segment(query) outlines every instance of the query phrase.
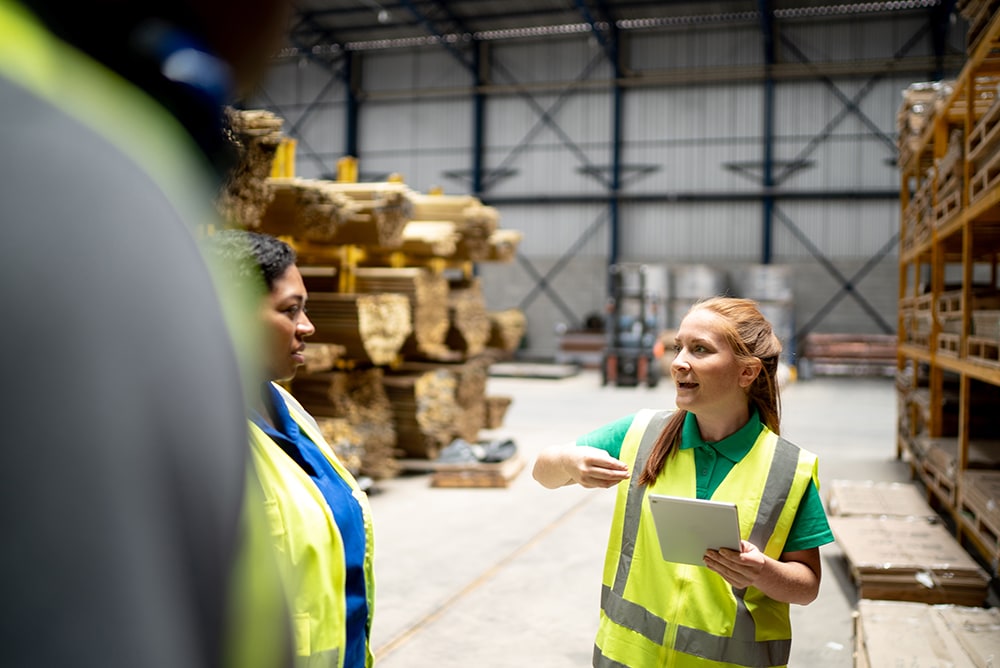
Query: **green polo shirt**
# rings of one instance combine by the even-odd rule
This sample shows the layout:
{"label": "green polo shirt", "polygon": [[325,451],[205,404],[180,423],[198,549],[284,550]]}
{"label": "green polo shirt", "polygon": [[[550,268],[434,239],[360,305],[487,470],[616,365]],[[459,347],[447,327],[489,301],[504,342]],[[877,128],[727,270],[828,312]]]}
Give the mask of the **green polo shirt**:
{"label": "green polo shirt", "polygon": [[[696,470],[696,498],[709,499],[734,466],[750,451],[763,429],[756,410],[748,422],[735,433],[716,443],[708,443],[703,440],[694,414],[688,413],[682,428],[681,449],[694,449]],[[788,552],[809,549],[833,542],[834,538],[815,482],[811,482],[800,504],[783,551]],[[633,420],[634,414],[599,428],[577,439],[577,445],[596,447],[619,459],[624,438]]]}

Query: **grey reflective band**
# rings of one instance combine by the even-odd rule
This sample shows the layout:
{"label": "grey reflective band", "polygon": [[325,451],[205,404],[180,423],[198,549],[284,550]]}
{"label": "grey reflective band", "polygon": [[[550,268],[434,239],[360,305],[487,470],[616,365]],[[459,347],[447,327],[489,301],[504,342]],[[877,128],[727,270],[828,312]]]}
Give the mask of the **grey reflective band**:
{"label": "grey reflective band", "polygon": [[618,593],[605,586],[602,589],[602,608],[607,616],[618,624],[636,632],[642,635],[654,643],[662,644],[665,637],[667,624],[665,620],[655,615],[642,606],[625,599]]}
{"label": "grey reflective band", "polygon": [[[678,625],[674,646],[676,651],[714,661],[746,666],[762,667],[786,665],[790,655],[791,639],[756,641],[756,625],[743,600],[746,590],[733,588],[736,601],[736,611],[732,636],[717,636],[700,629]],[[638,475],[634,474],[630,482],[624,513],[620,556],[613,586],[602,588],[602,609],[611,622],[635,632],[655,643],[663,644],[668,622],[639,605],[624,599],[623,594],[630,572],[646,488],[638,485]],[[800,450],[785,439],[778,438],[755,521],[750,534],[750,543],[765,545],[776,527],[794,481]],[[642,471],[670,413],[661,411],[652,417],[641,440],[633,467],[634,473]],[[607,658],[595,644],[593,666],[603,668],[617,668],[623,665]]]}
{"label": "grey reflective band", "polygon": [[595,644],[593,653],[592,666],[595,668],[633,668],[631,667],[608,658],[609,657],[604,656],[599,647]]}
{"label": "grey reflective band", "polygon": [[780,515],[787,501],[795,476],[800,452],[799,448],[782,438],[778,437],[772,462],[763,491],[755,524],[751,531],[749,541],[756,545],[763,546],[767,544],[776,527]]}
{"label": "grey reflective band", "polygon": [[612,589],[616,594],[623,595],[628,578],[638,534],[642,503],[647,488],[638,484],[639,479],[651,452],[671,413],[667,411],[661,411],[654,414],[650,419],[643,434],[632,469],[624,513],[622,532],[622,542],[618,567]]}
{"label": "grey reflective band", "polygon": [[304,657],[300,656],[295,656],[295,666],[303,668],[338,668],[340,665],[340,648],[336,648],[316,653]]}

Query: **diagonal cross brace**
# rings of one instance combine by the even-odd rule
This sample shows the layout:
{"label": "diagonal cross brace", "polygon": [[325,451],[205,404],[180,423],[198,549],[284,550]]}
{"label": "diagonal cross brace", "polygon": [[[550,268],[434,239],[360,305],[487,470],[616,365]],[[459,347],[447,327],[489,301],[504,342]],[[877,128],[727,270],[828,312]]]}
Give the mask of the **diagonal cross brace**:
{"label": "diagonal cross brace", "polygon": [[583,245],[591,239],[607,222],[608,212],[604,210],[543,276],[526,258],[519,254],[517,259],[527,271],[532,274],[537,283],[532,289],[521,301],[518,308],[524,311],[543,290],[570,321],[577,325],[577,316],[572,311],[551,288],[551,279],[560,273]]}
{"label": "diagonal cross brace", "polygon": [[845,295],[850,294],[885,333],[893,333],[893,328],[882,316],[880,312],[859,292],[855,288],[857,283],[873,269],[898,243],[899,233],[897,232],[853,275],[849,278],[844,275],[801,230],[793,221],[780,210],[775,208],[774,212],[776,216],[822,266],[841,283],[841,287],[827,303],[804,325],[796,333],[796,340],[800,339],[810,332]]}

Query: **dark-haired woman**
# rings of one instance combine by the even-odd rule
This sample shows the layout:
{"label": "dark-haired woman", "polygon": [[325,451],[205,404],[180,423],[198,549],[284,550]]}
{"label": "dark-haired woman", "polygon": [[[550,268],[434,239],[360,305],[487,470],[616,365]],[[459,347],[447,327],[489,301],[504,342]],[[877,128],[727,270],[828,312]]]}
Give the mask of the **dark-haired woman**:
{"label": "dark-haired woman", "polygon": [[256,472],[263,488],[272,535],[289,596],[298,666],[313,668],[364,668],[373,664],[369,644],[374,599],[373,554],[373,532],[367,496],[324,439],[314,419],[277,381],[290,380],[304,361],[305,339],[316,331],[306,313],[307,292],[291,246],[270,235],[229,229],[208,238],[207,247],[221,258],[230,276],[222,279],[257,283],[261,292],[258,313],[263,326],[264,348],[262,363],[270,382],[263,386],[250,412],[250,441]]}

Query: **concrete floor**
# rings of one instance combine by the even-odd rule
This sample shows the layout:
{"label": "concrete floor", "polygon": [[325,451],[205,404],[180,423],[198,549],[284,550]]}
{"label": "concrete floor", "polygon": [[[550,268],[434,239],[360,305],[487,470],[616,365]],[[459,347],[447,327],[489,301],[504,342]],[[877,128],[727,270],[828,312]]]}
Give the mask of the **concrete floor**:
{"label": "concrete floor", "polygon": [[[673,406],[674,390],[668,382],[655,389],[602,387],[597,372],[584,371],[563,380],[490,377],[487,394],[514,397],[501,429],[482,432],[481,438],[513,438],[528,464],[507,489],[430,488],[429,475],[406,475],[379,483],[371,497],[376,533],[376,608],[372,642],[378,668],[575,668],[589,666],[598,616],[601,570],[614,499],[614,490],[586,490],[576,486],[548,491],[532,480],[530,469],[534,456],[547,445],[570,442],[582,433],[642,408]],[[783,392],[783,436],[819,455],[821,484],[835,479],[909,481],[909,466],[895,459],[896,396],[892,378],[818,378],[790,384]],[[852,667],[852,614],[857,598],[836,544],[823,548],[824,577],[819,598],[808,607],[793,606],[793,667],[842,668]]]}

